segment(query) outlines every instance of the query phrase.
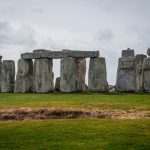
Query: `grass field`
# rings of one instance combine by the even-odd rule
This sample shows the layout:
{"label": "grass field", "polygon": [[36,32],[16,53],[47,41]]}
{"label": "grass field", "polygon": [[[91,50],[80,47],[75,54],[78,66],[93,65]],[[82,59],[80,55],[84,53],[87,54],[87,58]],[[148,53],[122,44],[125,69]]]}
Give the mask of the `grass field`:
{"label": "grass field", "polygon": [[110,94],[87,93],[83,93],[81,94],[77,93],[71,94],[54,93],[48,94],[16,94],[0,93],[0,109],[10,108],[31,107],[48,107],[67,108],[71,108],[92,109],[125,109],[123,110],[130,109],[137,109],[150,110],[150,94],[122,94],[118,93]]}
{"label": "grass field", "polygon": [[[124,120],[108,119],[95,119],[85,118],[83,119],[61,119],[39,120],[14,121],[6,122],[0,122],[0,150],[71,150],[136,150],[150,150],[150,119],[135,119],[129,120],[125,119]],[[91,110],[100,109],[106,110],[110,109],[127,110],[134,109],[137,111],[150,111],[150,94],[121,94],[117,93],[111,94],[85,93],[79,94],[80,93],[72,94],[54,94],[8,94],[0,93],[0,110],[7,109],[9,110],[13,108],[20,109],[18,108],[27,107],[34,108],[43,107],[69,109],[82,109]]]}
{"label": "grass field", "polygon": [[8,122],[0,123],[0,149],[3,150],[71,150],[129,150],[150,150],[150,120],[117,120],[83,119],[76,120],[56,120],[34,121],[12,122]]}

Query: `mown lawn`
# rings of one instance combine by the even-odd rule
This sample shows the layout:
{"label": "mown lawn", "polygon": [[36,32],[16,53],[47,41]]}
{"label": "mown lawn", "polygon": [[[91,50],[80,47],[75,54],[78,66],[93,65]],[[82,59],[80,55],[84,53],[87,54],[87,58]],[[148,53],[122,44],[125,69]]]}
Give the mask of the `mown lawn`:
{"label": "mown lawn", "polygon": [[110,94],[87,93],[83,93],[81,94],[77,93],[71,94],[53,93],[47,94],[16,94],[0,93],[0,109],[9,108],[31,107],[55,107],[60,108],[87,109],[125,109],[125,110],[129,109],[150,110],[150,94],[122,94],[118,93]]}
{"label": "mown lawn", "polygon": [[6,122],[0,123],[0,149],[3,150],[150,150],[150,120],[114,120],[92,119],[76,119],[72,120],[56,120],[34,121],[12,122]]}

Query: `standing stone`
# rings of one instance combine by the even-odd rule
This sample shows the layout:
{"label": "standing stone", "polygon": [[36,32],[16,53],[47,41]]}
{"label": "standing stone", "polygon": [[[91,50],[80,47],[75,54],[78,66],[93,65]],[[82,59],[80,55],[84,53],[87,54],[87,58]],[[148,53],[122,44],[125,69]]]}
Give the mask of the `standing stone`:
{"label": "standing stone", "polygon": [[123,57],[119,58],[118,66],[117,77],[116,87],[116,91],[123,92],[134,92],[135,90],[135,85],[136,87],[135,82],[135,61],[134,57]]}
{"label": "standing stone", "polygon": [[144,59],[143,68],[143,91],[146,92],[150,92],[150,57]]}
{"label": "standing stone", "polygon": [[148,48],[147,53],[148,56],[150,56],[150,48]]}
{"label": "standing stone", "polygon": [[46,93],[52,91],[54,91],[53,75],[52,68],[53,66],[52,59],[40,58],[42,59],[35,59],[34,64],[34,90],[32,91],[39,93]]}
{"label": "standing stone", "polygon": [[76,90],[76,67],[75,58],[69,57],[64,57],[66,58],[62,58],[61,61],[60,76],[61,74],[60,87],[60,91],[68,93],[69,92],[75,92]]}
{"label": "standing stone", "polygon": [[85,89],[85,81],[86,67],[86,59],[84,58],[76,58],[75,63],[76,61],[76,79],[77,80],[76,83],[77,81],[76,86],[77,91],[84,91]]}
{"label": "standing stone", "polygon": [[135,73],[136,87],[136,91],[134,92],[142,92],[143,90],[143,74],[142,70],[144,59],[148,56],[141,54],[139,54],[135,56]]}
{"label": "standing stone", "polygon": [[2,62],[2,66],[1,81],[1,92],[14,92],[15,75],[15,62],[12,60],[5,60]]}
{"label": "standing stone", "polygon": [[89,70],[88,83],[88,87],[89,91],[98,92],[103,92],[108,91],[108,85],[107,78],[106,65],[105,58],[101,57],[99,58],[92,58],[90,59]]}
{"label": "standing stone", "polygon": [[122,50],[122,57],[134,57],[135,55],[134,50],[133,50],[129,48],[126,50]]}
{"label": "standing stone", "polygon": [[19,59],[18,64],[18,69],[16,78],[15,87],[15,91],[13,92],[18,93],[26,93],[31,92],[33,91],[32,87],[33,89],[33,63],[32,59],[25,60],[23,59]]}
{"label": "standing stone", "polygon": [[60,91],[60,82],[61,78],[59,77],[56,78],[55,87],[55,91]]}

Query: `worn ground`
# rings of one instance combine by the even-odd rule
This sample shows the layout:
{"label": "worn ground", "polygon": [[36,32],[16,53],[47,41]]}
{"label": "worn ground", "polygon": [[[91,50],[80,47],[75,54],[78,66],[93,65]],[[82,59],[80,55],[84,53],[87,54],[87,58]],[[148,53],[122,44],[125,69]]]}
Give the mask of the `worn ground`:
{"label": "worn ground", "polygon": [[80,118],[96,118],[119,119],[150,119],[150,94],[124,94],[116,93],[106,94],[90,93],[86,93],[78,94],[80,93],[68,94],[57,93],[45,94],[10,94],[0,93],[0,121],[16,120],[43,119],[50,119],[55,118],[59,119]]}
{"label": "worn ground", "polygon": [[0,150],[71,150],[122,150],[149,150],[150,148],[150,94],[131,94],[123,93],[125,94],[115,93],[107,94],[89,93],[61,94],[63,93],[40,94],[8,94],[0,93]]}

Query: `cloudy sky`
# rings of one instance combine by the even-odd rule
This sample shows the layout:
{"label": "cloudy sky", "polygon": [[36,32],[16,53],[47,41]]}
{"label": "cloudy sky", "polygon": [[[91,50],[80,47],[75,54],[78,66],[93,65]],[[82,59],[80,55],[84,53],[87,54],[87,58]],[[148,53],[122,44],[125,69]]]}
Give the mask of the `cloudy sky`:
{"label": "cloudy sky", "polygon": [[[43,48],[51,50],[60,50],[65,48],[69,49],[86,50],[99,50],[102,57],[105,57],[107,64],[108,80],[110,84],[114,84],[116,79],[117,61],[121,54],[121,50],[129,48],[135,49],[136,53],[146,53],[147,48],[150,47],[150,0],[0,0],[0,53],[3,57],[3,59],[14,59],[16,62],[19,58],[21,53],[31,51],[35,49]],[[59,60],[54,60],[54,69],[55,77],[59,76]]]}

